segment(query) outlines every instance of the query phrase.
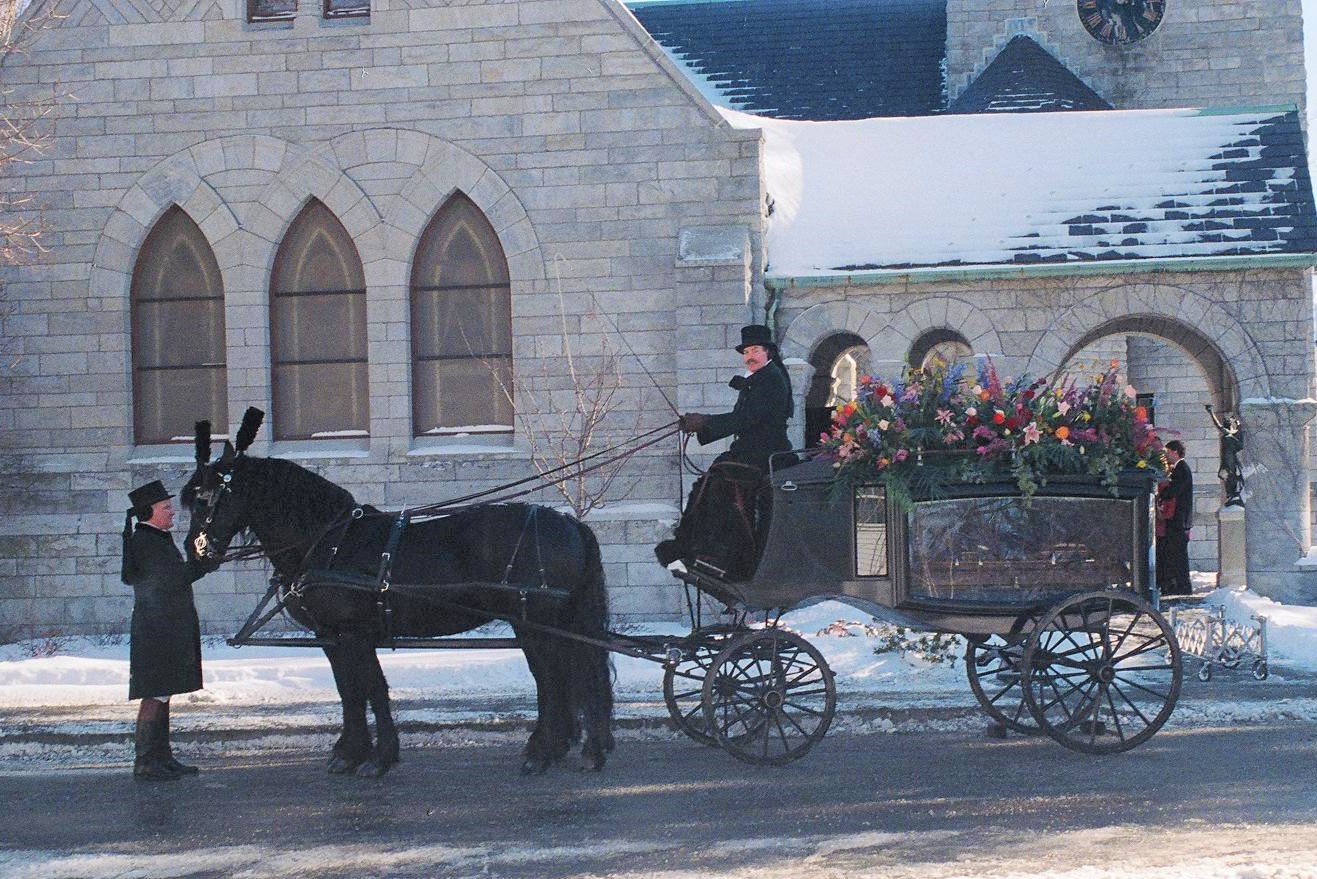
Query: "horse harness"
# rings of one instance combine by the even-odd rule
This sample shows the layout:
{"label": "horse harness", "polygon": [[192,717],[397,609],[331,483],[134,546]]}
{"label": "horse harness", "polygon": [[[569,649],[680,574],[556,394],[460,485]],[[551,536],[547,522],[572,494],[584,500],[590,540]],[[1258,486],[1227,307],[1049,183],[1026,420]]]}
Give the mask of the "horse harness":
{"label": "horse harness", "polygon": [[[301,599],[311,586],[321,583],[369,590],[374,593],[380,626],[386,640],[393,641],[392,574],[405,531],[412,523],[412,513],[404,509],[395,515],[380,555],[374,579],[350,571],[336,570],[333,566],[345,538],[353,522],[364,518],[367,514],[364,508],[356,506],[342,520],[324,567],[305,570],[288,582],[272,582],[272,589],[284,584],[286,593],[275,613],[290,600]],[[428,587],[455,590],[474,586],[499,590],[514,591],[518,594],[521,620],[526,622],[530,595],[560,598],[570,597],[568,590],[548,585],[543,558],[537,506],[527,505],[525,519],[499,582],[424,584]],[[534,587],[510,582],[513,572],[524,545],[528,532],[533,532],[539,585]],[[455,605],[438,599],[428,600],[470,612],[482,613],[475,608]],[[325,537],[335,530],[337,521],[326,530]],[[501,618],[490,613],[491,619]]]}

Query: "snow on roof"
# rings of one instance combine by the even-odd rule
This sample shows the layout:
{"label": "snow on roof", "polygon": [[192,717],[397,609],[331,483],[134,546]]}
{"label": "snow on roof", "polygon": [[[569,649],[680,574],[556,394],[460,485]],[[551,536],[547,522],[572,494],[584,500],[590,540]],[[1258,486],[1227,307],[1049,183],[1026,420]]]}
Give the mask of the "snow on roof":
{"label": "snow on roof", "polygon": [[886,118],[823,122],[770,119],[720,108],[732,126],[764,130],[766,188],[774,203],[767,229],[768,274],[781,277],[841,274],[870,269],[1045,263],[1317,252],[1317,222],[1297,111],[1264,107],[1256,111],[1140,110]]}

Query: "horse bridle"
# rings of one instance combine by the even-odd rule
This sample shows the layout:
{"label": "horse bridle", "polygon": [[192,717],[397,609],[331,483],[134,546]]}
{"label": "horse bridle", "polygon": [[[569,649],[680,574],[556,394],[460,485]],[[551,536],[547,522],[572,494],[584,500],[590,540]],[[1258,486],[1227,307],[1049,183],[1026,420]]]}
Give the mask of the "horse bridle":
{"label": "horse bridle", "polygon": [[232,479],[232,472],[225,472],[221,478],[220,484],[215,488],[205,492],[197,492],[197,498],[206,496],[207,516],[193,539],[193,548],[197,557],[208,560],[213,560],[219,556],[214,547],[208,535],[209,529],[212,525],[222,496],[231,493],[230,483]]}
{"label": "horse bridle", "polygon": [[208,514],[191,542],[197,558],[209,560],[231,561],[263,555],[270,559],[279,554],[295,549],[303,549],[315,545],[327,534],[340,524],[344,525],[363,516],[363,509],[355,504],[347,508],[344,513],[332,520],[322,533],[309,541],[300,541],[272,548],[247,546],[227,553],[218,551],[208,533],[212,525],[221,500],[232,493],[232,471],[223,472],[218,486],[212,489],[197,492],[194,498],[205,498]]}

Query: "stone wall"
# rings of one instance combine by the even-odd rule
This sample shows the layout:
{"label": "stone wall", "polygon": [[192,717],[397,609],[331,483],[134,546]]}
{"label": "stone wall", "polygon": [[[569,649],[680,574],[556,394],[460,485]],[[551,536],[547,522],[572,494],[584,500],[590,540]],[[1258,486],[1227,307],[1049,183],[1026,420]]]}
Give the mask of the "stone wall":
{"label": "stone wall", "polygon": [[[366,271],[369,331],[370,438],[363,440],[271,443],[265,428],[251,453],[291,457],[350,489],[360,501],[390,508],[438,501],[527,476],[537,436],[541,452],[563,435],[574,383],[616,373],[622,383],[597,445],[608,445],[675,419],[667,401],[726,403],[725,380],[739,361],[728,345],[752,315],[748,278],[758,269],[761,213],[758,132],[731,131],[699,97],[620,5],[607,0],[514,0],[450,5],[378,0],[367,19],[323,20],[315,2],[304,2],[293,22],[247,24],[241,3],[160,4],[61,0],[62,19],[0,69],[10,102],[59,92],[49,149],[32,164],[12,167],[8,189],[32,197],[26,213],[45,222],[47,252],[33,266],[5,271],[7,355],[0,367],[3,515],[0,526],[0,617],[8,626],[71,631],[123,626],[132,601],[118,577],[119,533],[129,487],[159,477],[176,491],[191,471],[189,446],[137,446],[132,435],[129,292],[138,247],[164,211],[177,204],[199,225],[215,253],[224,282],[230,424],[251,404],[270,412],[269,281],[272,261],[287,226],[312,196],[324,202],[348,230]],[[516,436],[503,444],[413,437],[410,422],[409,264],[421,232],[448,195],[460,189],[490,220],[509,260],[519,412]],[[673,616],[682,606],[679,593],[648,551],[675,517],[680,492],[675,439],[632,458],[592,523],[601,535],[614,610],[620,616]],[[264,571],[251,565],[210,575],[196,587],[206,629],[229,632],[264,590]],[[723,248],[682,256],[683,230],[721,230]],[[709,296],[694,325],[691,302]],[[534,499],[563,504],[551,488]]]}
{"label": "stone wall", "polygon": [[1163,23],[1146,39],[1127,46],[1107,46],[1092,38],[1083,27],[1072,0],[948,0],[947,78],[949,98],[954,100],[1016,34],[1028,34],[1115,107],[1122,109],[1177,107],[1225,107],[1295,104],[1303,111],[1306,93],[1300,0],[1214,0],[1210,2],[1167,2]]}

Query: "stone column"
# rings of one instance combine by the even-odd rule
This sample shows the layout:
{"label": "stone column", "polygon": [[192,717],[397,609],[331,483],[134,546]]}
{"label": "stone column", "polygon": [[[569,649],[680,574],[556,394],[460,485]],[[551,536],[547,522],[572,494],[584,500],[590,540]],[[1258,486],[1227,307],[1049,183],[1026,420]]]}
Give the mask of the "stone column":
{"label": "stone column", "polygon": [[[1307,555],[1311,540],[1308,458],[1309,454],[1308,424],[1317,413],[1317,401],[1270,398],[1244,399],[1239,410],[1245,431],[1245,443],[1242,454],[1244,482],[1247,585],[1253,591],[1287,604],[1317,604],[1317,576],[1296,567],[1296,562]],[[1210,478],[1207,472],[1200,478]]]}
{"label": "stone column", "polygon": [[[749,230],[742,226],[687,227],[680,230],[677,270],[675,350],[676,354],[677,406],[681,412],[719,413],[731,410],[737,394],[728,387],[728,380],[742,369],[740,358],[732,348],[739,343],[741,326],[757,321],[750,305],[752,265]],[[731,443],[725,440],[702,448],[692,443],[689,451],[705,463]]]}
{"label": "stone column", "polygon": [[791,382],[793,395],[793,416],[788,425],[788,438],[795,449],[805,448],[810,438],[804,436],[805,414],[806,399],[815,373],[815,367],[806,360],[792,357],[783,360]]}
{"label": "stone column", "polygon": [[1247,568],[1245,528],[1246,514],[1245,508],[1240,506],[1224,506],[1217,512],[1218,532],[1218,587],[1239,587],[1247,584]]}

